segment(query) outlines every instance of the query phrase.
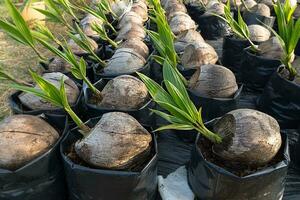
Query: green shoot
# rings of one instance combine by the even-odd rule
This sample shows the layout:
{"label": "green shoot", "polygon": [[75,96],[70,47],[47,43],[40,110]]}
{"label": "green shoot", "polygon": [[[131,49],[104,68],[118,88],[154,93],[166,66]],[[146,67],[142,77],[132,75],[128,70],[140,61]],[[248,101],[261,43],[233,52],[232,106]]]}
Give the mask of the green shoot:
{"label": "green shoot", "polygon": [[139,73],[138,74],[141,79],[145,84],[153,100],[162,108],[168,111],[170,113],[168,114],[158,110],[151,110],[156,114],[168,121],[171,124],[160,127],[155,131],[167,130],[165,129],[188,130],[195,130],[214,143],[220,143],[222,140],[221,136],[212,132],[206,128],[203,122],[201,114],[201,107],[198,111],[195,106],[191,100],[184,85],[175,69],[171,65],[168,60],[165,60],[163,68],[164,83],[166,87],[166,90],[161,86],[157,83],[143,74]]}
{"label": "green shoot", "polygon": [[48,60],[44,57],[42,55],[38,50],[36,47],[34,38],[31,31],[23,18],[20,13],[11,1],[12,0],[5,0],[6,6],[10,15],[12,19],[12,23],[9,22],[5,20],[0,19],[0,28],[4,30],[9,36],[18,42],[24,45],[30,46],[42,61]]}
{"label": "green shoot", "polygon": [[53,0],[56,4],[62,7],[62,11],[63,10],[67,13],[74,19],[78,22],[79,20],[75,14],[74,15],[73,8],[74,6],[71,4],[69,0]]}
{"label": "green shoot", "polygon": [[50,44],[46,41],[42,39],[37,39],[42,45],[51,52],[63,59],[68,63],[71,65],[71,72],[73,76],[79,80],[83,80],[88,86],[95,95],[97,99],[101,100],[102,99],[102,95],[100,91],[92,84],[86,76],[86,67],[87,69],[86,63],[82,57],[79,62],[78,62],[77,58],[70,49],[67,45],[62,45],[63,50],[62,51]]}
{"label": "green shoot", "polygon": [[108,0],[103,0],[101,1],[100,1],[98,5],[99,9],[103,11],[103,13],[107,14],[110,13],[113,17],[113,18],[117,19],[118,17],[113,11],[110,4]]}
{"label": "green shoot", "polygon": [[107,41],[111,46],[112,44],[112,47],[117,48],[118,46],[118,44],[116,42],[109,38],[105,29],[102,25],[98,25],[94,23],[93,25],[92,23],[92,29],[97,32],[99,36],[103,41]]}
{"label": "green shoot", "polygon": [[289,80],[293,80],[297,74],[297,72],[295,68],[293,68],[292,63],[291,63],[293,59],[295,49],[299,40],[300,34],[300,19],[299,19],[295,22],[292,16],[295,10],[297,5],[293,6],[291,6],[290,1],[285,1],[284,5],[280,1],[276,1],[278,2],[274,5],[274,12],[275,10],[278,26],[278,33],[277,33],[270,27],[268,27],[274,34],[278,39],[279,40],[281,45],[284,52],[284,56],[282,57],[281,61],[289,71],[290,75]]}
{"label": "green shoot", "polygon": [[[61,80],[61,84],[60,88],[58,88],[50,82],[46,80],[42,77],[40,76],[36,73],[30,70],[30,73],[34,81],[39,87],[40,88],[35,88],[30,85],[25,85],[15,81],[14,79],[10,79],[13,83],[8,85],[11,87],[15,89],[20,90],[27,93],[30,93],[47,101],[58,107],[63,108],[70,116],[73,120],[78,126],[81,129],[83,136],[88,136],[86,135],[90,132],[90,128],[84,124],[81,120],[74,112],[68,102],[66,92],[65,93],[64,81],[63,76]],[[4,78],[8,76],[5,72],[1,71],[4,73],[0,73],[0,78]]]}
{"label": "green shoot", "polygon": [[239,7],[238,10],[238,20],[236,21],[232,15],[231,10],[230,1],[227,1],[226,7],[225,5],[224,8],[224,16],[219,15],[215,13],[211,13],[211,14],[216,16],[225,21],[230,27],[234,35],[239,38],[244,40],[248,40],[251,46],[251,47],[254,51],[258,51],[258,50],[255,44],[251,41],[250,37],[250,33],[247,25],[244,21],[241,15]]}
{"label": "green shoot", "polygon": [[79,39],[76,35],[69,33],[69,37],[81,48],[90,54],[91,59],[92,59],[98,62],[103,67],[105,67],[105,62],[101,59],[98,57],[93,48],[89,39],[81,29],[78,24],[75,24],[75,28],[76,32],[79,36]]}

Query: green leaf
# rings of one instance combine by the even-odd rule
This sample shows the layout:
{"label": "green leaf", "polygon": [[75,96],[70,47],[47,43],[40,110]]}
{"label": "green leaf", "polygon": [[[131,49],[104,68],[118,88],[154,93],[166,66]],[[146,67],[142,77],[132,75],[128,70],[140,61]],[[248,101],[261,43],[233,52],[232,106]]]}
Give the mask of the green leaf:
{"label": "green leaf", "polygon": [[166,125],[159,128],[153,131],[156,132],[166,130],[174,129],[177,130],[193,130],[194,128],[193,126],[184,124],[178,124],[174,123],[172,124]]}

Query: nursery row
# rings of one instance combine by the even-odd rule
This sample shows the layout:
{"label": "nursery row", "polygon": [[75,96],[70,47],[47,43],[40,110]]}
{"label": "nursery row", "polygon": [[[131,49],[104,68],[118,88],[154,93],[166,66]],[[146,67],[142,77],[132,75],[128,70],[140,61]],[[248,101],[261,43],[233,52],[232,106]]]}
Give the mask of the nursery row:
{"label": "nursery row", "polygon": [[[158,175],[166,176],[185,164],[187,172],[187,183],[197,199],[273,200],[300,198],[300,171],[296,167],[299,162],[300,143],[298,139],[300,116],[300,79],[298,73],[297,45],[300,37],[300,23],[297,4],[291,1],[280,2],[247,0],[243,1],[204,1],[152,0],[117,1],[99,0],[89,4],[83,2],[76,4],[66,0],[45,0],[47,9],[35,9],[49,20],[67,27],[68,39],[60,38],[40,22],[30,28],[11,0],[5,0],[11,20],[0,20],[0,28],[18,42],[31,47],[39,57],[43,71],[41,75],[29,69],[33,82],[27,82],[11,75],[4,69],[0,68],[0,78],[17,91],[8,98],[14,115],[6,118],[0,123],[2,137],[0,143],[0,200],[22,199],[77,200],[99,199],[112,200],[124,199],[149,200],[164,199],[165,195],[159,186]],[[38,44],[53,53],[53,58],[45,58],[39,51]],[[211,40],[217,41],[222,49],[222,54],[218,54],[214,47],[209,44]]]}

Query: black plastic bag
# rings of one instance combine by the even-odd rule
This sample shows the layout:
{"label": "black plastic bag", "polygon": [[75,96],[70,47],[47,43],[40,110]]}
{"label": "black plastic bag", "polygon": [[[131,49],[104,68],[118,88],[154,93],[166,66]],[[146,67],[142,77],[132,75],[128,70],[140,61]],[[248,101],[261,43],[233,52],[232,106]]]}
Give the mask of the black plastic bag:
{"label": "black plastic bag", "polygon": [[202,107],[202,117],[204,121],[208,121],[214,118],[222,116],[228,112],[237,108],[237,103],[240,97],[243,87],[243,85],[241,85],[232,98],[209,98],[198,96],[194,93],[188,89],[188,93],[189,93],[191,99],[197,108]]}
{"label": "black plastic bag", "polygon": [[65,200],[67,194],[66,190],[66,186],[63,167],[60,156],[59,147],[60,142],[67,132],[68,130],[67,121],[67,117],[64,116],[54,117],[46,115],[45,120],[56,129],[59,133],[61,137],[60,138],[53,147],[53,148],[37,158],[33,160],[21,168],[14,171],[0,169],[0,199],[3,200]]}
{"label": "black plastic bag", "polygon": [[[196,140],[196,142],[191,154],[191,158],[188,170],[188,182],[191,188],[197,197],[201,199],[213,200],[217,199],[228,200],[239,200],[243,199],[252,200],[262,199],[267,200],[280,200],[282,197],[284,192],[285,178],[287,173],[289,161],[288,139],[284,134],[282,137],[283,141],[281,149],[278,153],[282,154],[283,160],[273,165],[260,170],[252,174],[242,177],[237,176],[226,170],[206,160],[203,156],[200,149],[197,144],[201,136],[199,135]],[[212,121],[206,125],[211,125],[214,121]]]}
{"label": "black plastic bag", "polygon": [[267,84],[262,94],[258,99],[257,104],[258,109],[274,117],[279,123],[282,128],[298,128],[300,123],[300,85],[293,82],[287,80],[279,75],[281,68],[280,66],[277,71],[273,74],[271,78]]}
{"label": "black plastic bag", "polygon": [[242,62],[240,69],[242,82],[246,88],[255,91],[262,91],[265,86],[272,75],[281,64],[281,60],[271,59],[265,58],[261,56],[258,56],[249,51],[251,50],[247,48],[243,50],[245,52],[243,57]]}
{"label": "black plastic bag", "polygon": [[[153,135],[153,156],[151,159],[141,172],[115,171],[116,170],[95,169],[79,165],[71,161],[66,155],[72,144],[82,137],[77,130],[73,130],[64,139],[61,144],[61,148],[60,149],[63,160],[69,191],[69,200],[120,200],[118,199],[126,200],[155,200],[157,193],[157,144],[155,135]],[[95,125],[99,120],[101,118],[93,118],[86,123],[91,127]]]}
{"label": "black plastic bag", "polygon": [[[84,93],[83,101],[85,112],[84,110],[85,119],[88,119],[100,116],[104,114],[104,113],[116,111],[123,112],[125,112],[129,114],[139,121],[142,124],[148,127],[152,127],[155,123],[155,115],[149,110],[154,108],[155,106],[155,102],[154,102],[150,99],[142,106],[138,109],[122,109],[124,110],[108,108],[100,107],[96,105],[89,102],[91,98],[92,93],[91,91],[85,83],[83,86],[83,95]],[[107,79],[102,79],[100,80],[94,84],[95,87],[101,91],[102,91],[108,81]]]}
{"label": "black plastic bag", "polygon": [[250,44],[248,40],[243,40],[237,39],[232,36],[225,36],[223,40],[222,60],[221,61],[222,65],[231,70],[235,75],[238,82],[240,82],[240,69],[242,62],[243,54],[244,56],[244,51],[242,51],[250,45]]}
{"label": "black plastic bag", "polygon": [[271,17],[264,16],[254,13],[250,11],[244,11],[243,14],[243,18],[245,22],[248,26],[251,25],[255,24],[262,25],[262,23],[270,27],[273,27],[275,21],[275,17],[269,16]]}

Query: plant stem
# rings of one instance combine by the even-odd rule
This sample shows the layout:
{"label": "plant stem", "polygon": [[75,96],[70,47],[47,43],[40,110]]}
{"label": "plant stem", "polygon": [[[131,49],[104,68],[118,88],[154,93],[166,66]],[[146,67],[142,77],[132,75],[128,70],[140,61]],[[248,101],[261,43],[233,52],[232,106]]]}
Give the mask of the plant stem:
{"label": "plant stem", "polygon": [[107,40],[109,43],[110,44],[116,49],[118,46],[118,44],[114,41],[108,37],[107,36]]}
{"label": "plant stem", "polygon": [[85,77],[84,76],[83,80],[88,86],[92,91],[97,99],[97,100],[101,101],[103,99],[103,95],[102,94],[89,80]]}
{"label": "plant stem", "polygon": [[72,107],[65,107],[65,109],[72,119],[81,130],[80,133],[85,137],[87,136],[91,129],[82,122],[81,120],[74,112],[71,108]]}
{"label": "plant stem", "polygon": [[37,55],[42,61],[47,62],[47,59],[43,56],[42,55],[36,48],[35,46],[31,46],[34,51]]}
{"label": "plant stem", "polygon": [[113,27],[111,23],[107,22],[107,24],[114,33],[117,34],[117,32],[114,27]]}
{"label": "plant stem", "polygon": [[202,134],[208,139],[212,142],[214,143],[218,143],[217,144],[222,142],[222,137],[215,133],[214,133],[208,129],[203,125],[199,124],[197,124],[197,128],[196,130]]}

